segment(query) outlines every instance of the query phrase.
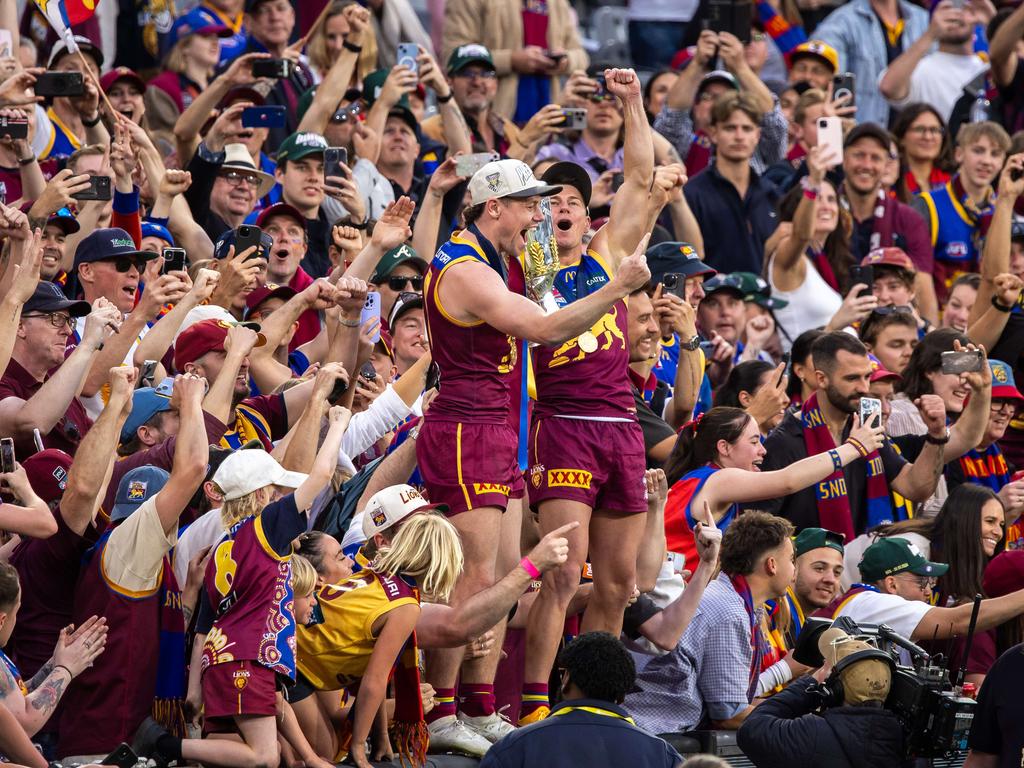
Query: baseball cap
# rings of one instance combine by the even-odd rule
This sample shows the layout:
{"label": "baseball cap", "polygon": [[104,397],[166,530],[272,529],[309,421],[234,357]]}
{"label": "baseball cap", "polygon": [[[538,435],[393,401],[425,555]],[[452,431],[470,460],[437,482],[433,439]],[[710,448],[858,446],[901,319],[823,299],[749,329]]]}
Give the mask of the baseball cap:
{"label": "baseball cap", "polygon": [[89,314],[91,307],[88,302],[81,300],[69,300],[58,285],[47,281],[40,281],[33,294],[24,304],[22,308],[22,316],[33,311],[43,312],[66,311],[73,317],[81,317]]}
{"label": "baseball cap", "polygon": [[230,28],[225,25],[215,24],[197,7],[177,18],[174,22],[164,41],[164,54],[168,52],[182,39],[190,35],[196,34],[204,36],[215,36],[223,38],[229,37],[233,34]]}
{"label": "baseball cap", "polygon": [[1014,222],[1011,226],[1011,241],[1019,241],[1024,240],[1024,222]]}
{"label": "baseball cap", "polygon": [[254,289],[246,298],[246,306],[243,317],[247,318],[258,309],[260,305],[272,298],[277,298],[286,302],[296,295],[296,291],[286,285],[279,285],[268,283]]}
{"label": "baseball cap", "polygon": [[800,44],[793,49],[789,55],[790,61],[790,67],[798,59],[802,57],[812,57],[820,60],[827,64],[834,74],[839,69],[839,59],[837,50],[825,42],[818,40],[810,40]]}
{"label": "baseball cap", "polygon": [[111,523],[128,517],[144,503],[155,495],[162,489],[169,479],[169,474],[166,470],[150,465],[145,465],[131,470],[123,476],[118,486],[110,516]]}
{"label": "baseball cap", "polygon": [[235,500],[261,488],[271,485],[277,485],[293,489],[299,487],[307,478],[308,474],[288,471],[264,450],[253,450],[236,452],[224,459],[211,480],[223,491],[223,497],[225,501]]}
{"label": "baseball cap", "polygon": [[[368,109],[377,99],[389,74],[389,70],[381,69],[367,75],[363,81],[363,97]],[[409,103],[408,94],[403,94],[399,100],[389,111],[389,115],[402,119],[411,129],[415,133],[419,136],[418,123]],[[425,97],[425,90],[420,96]],[[417,91],[423,86],[419,84]]]}
{"label": "baseball cap", "polygon": [[112,69],[103,75],[100,80],[100,84],[104,93],[109,93],[110,89],[118,82],[124,80],[131,82],[143,93],[145,92],[147,87],[145,81],[133,70],[127,67],[121,66]]}
{"label": "baseball cap", "polygon": [[[265,104],[265,96],[254,88],[247,86],[236,86],[227,92],[221,99],[217,106],[218,110],[222,110],[233,104],[241,101],[250,102],[255,106],[261,106]],[[211,122],[207,125],[212,125],[212,117]]]}
{"label": "baseball cap", "polygon": [[469,184],[471,200],[470,205],[479,205],[492,198],[497,199],[506,198],[521,199],[536,196],[550,196],[560,191],[562,187],[543,184],[536,179],[530,166],[519,160],[511,159],[488,162],[471,177]]}
{"label": "baseball cap", "polygon": [[772,310],[785,308],[790,303],[786,300],[771,297],[772,288],[765,279],[760,276],[750,272],[737,272],[732,275],[739,279],[741,289],[744,293],[744,301],[754,303],[766,309]]}
{"label": "baseball cap", "polygon": [[1024,397],[1016,387],[1013,372],[1010,366],[999,360],[989,359],[988,361],[992,376],[991,399],[1012,399],[1024,401]]}
{"label": "baseball cap", "polygon": [[403,264],[410,264],[420,271],[421,275],[425,273],[427,265],[418,255],[414,249],[407,244],[403,244],[386,252],[378,262],[369,282],[376,285],[383,283],[397,267]]}
{"label": "baseball cap", "polygon": [[70,455],[60,449],[46,449],[28,457],[21,462],[30,485],[37,495],[48,504],[60,500],[66,488],[68,473],[73,460]]}
{"label": "baseball cap", "polygon": [[141,387],[134,391],[132,399],[132,410],[121,429],[120,442],[127,442],[136,434],[136,430],[158,413],[170,410],[170,388]]}
{"label": "baseball cap", "polygon": [[708,279],[703,282],[703,287],[706,297],[716,292],[729,291],[734,293],[742,299],[745,295],[742,285],[741,278],[734,274],[727,274],[719,273]]}
{"label": "baseball cap", "polygon": [[304,229],[306,225],[306,219],[296,208],[285,202],[278,202],[261,211],[257,218],[256,223],[260,228],[264,227],[266,221],[272,217],[282,215],[290,217],[294,220]]}
{"label": "baseball cap", "polygon": [[[181,332],[174,343],[174,366],[179,371],[184,371],[184,367],[187,363],[191,363],[211,351],[223,350],[224,341],[230,329],[234,324],[219,319],[207,319],[196,323]],[[262,334],[258,334],[256,347],[266,345],[266,339]],[[258,325],[246,323],[247,327],[258,329]]]}
{"label": "baseball cap", "polygon": [[[214,245],[214,258],[219,260],[228,258],[231,247],[236,244],[236,230],[232,229],[223,232]],[[266,233],[261,231],[260,242],[264,255],[269,252],[273,245],[273,238]]]}
{"label": "baseball cap", "polygon": [[388,327],[394,329],[395,325],[402,314],[410,310],[424,307],[424,301],[421,294],[408,292],[403,292],[395,301],[388,319]]}
{"label": "baseball cap", "polygon": [[447,63],[448,74],[455,74],[467,66],[475,63],[484,65],[492,71],[496,69],[491,52],[484,46],[477,43],[471,43],[457,47],[450,56]]}
{"label": "baseball cap", "polygon": [[877,540],[865,550],[859,565],[862,580],[866,583],[879,581],[888,576],[906,572],[922,576],[938,577],[943,575],[948,571],[949,565],[929,561],[913,543],[899,537],[885,537]]}
{"label": "baseball cap", "polygon": [[659,243],[649,248],[646,253],[647,262],[651,273],[651,282],[656,285],[663,282],[664,275],[668,273],[675,273],[682,274],[687,278],[695,277],[701,275],[713,276],[718,272],[702,262],[694,246],[688,243],[676,241],[668,241]]}
{"label": "baseball cap", "polygon": [[991,598],[999,597],[1024,588],[1024,550],[1005,550],[994,557],[985,567],[982,586],[986,595]]}
{"label": "baseball cap", "polygon": [[[100,69],[104,62],[103,51],[87,37],[80,35],[74,35],[74,41],[83,54],[87,54],[93,57]],[[63,56],[69,54],[67,43],[62,37],[53,47],[47,65],[47,69],[52,68],[57,61]]]}
{"label": "baseball cap", "polygon": [[141,227],[142,237],[155,237],[164,240],[171,247],[175,247],[175,242],[173,236],[167,227],[161,224],[149,221],[143,221]]}
{"label": "baseball cap", "polygon": [[63,207],[50,215],[46,223],[61,228],[65,234],[73,234],[80,231],[80,226],[76,218],[68,208]]}
{"label": "baseball cap", "polygon": [[869,378],[869,382],[874,382],[884,380],[902,381],[902,377],[896,373],[885,369],[880,360],[872,354],[868,353],[868,357],[871,365],[871,373]]}
{"label": "baseball cap", "polygon": [[541,178],[544,183],[554,185],[570,185],[580,192],[585,207],[589,207],[592,191],[592,181],[586,170],[580,164],[570,161],[561,161],[555,163],[546,170]]}
{"label": "baseball cap", "polygon": [[729,72],[725,70],[712,70],[702,77],[697,89],[698,97],[704,89],[713,83],[717,82],[722,83],[735,90],[740,90],[739,84],[735,77]]}
{"label": "baseball cap", "polygon": [[124,256],[133,257],[148,261],[156,258],[158,254],[147,251],[140,251],[131,236],[125,230],[118,228],[102,228],[93,231],[80,242],[75,253],[74,266],[76,270],[81,264],[113,259]]}
{"label": "baseball cap", "polygon": [[893,143],[893,137],[886,129],[876,123],[868,122],[857,124],[846,136],[842,147],[846,149],[862,139],[869,138],[877,142],[888,154]]}
{"label": "baseball cap", "polygon": [[432,510],[446,513],[449,509],[447,504],[430,504],[418,490],[409,485],[401,484],[383,489],[372,496],[364,509],[362,524],[363,533],[366,539],[387,530],[405,518],[417,512]]}
{"label": "baseball cap", "polygon": [[844,555],[844,535],[821,528],[812,527],[803,529],[793,540],[794,550],[794,556],[798,557],[810,551],[821,548],[830,548]]}
{"label": "baseball cap", "polygon": [[311,155],[323,155],[324,151],[329,146],[325,138],[320,134],[308,131],[299,131],[288,136],[280,144],[275,160],[280,164],[283,160],[296,161]]}
{"label": "baseball cap", "polygon": [[886,247],[882,248],[877,248],[869,252],[861,261],[862,266],[870,265],[875,266],[888,266],[893,267],[911,272],[916,272],[916,268],[913,262],[907,254],[901,248],[895,247]]}

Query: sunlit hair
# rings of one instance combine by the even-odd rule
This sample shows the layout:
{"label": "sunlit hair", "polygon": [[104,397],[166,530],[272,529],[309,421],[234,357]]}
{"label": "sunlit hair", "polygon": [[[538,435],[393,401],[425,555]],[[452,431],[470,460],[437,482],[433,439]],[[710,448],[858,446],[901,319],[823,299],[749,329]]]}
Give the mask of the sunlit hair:
{"label": "sunlit hair", "polygon": [[402,526],[390,544],[383,546],[372,567],[377,573],[391,577],[403,574],[414,578],[425,596],[437,601],[446,603],[462,571],[464,559],[458,532],[450,522],[438,513],[426,512],[411,516]]}
{"label": "sunlit hair", "polygon": [[[270,500],[273,488],[271,485],[251,492],[237,499],[223,501],[221,508],[221,521],[225,530],[229,530],[240,521],[260,513]],[[218,487],[217,490],[223,495],[223,490]]]}
{"label": "sunlit hair", "polygon": [[[316,33],[310,38],[307,49],[310,61],[324,76],[334,63],[334,54],[328,51],[327,44],[327,29],[329,21],[336,16],[341,15],[345,7],[355,4],[357,0],[333,0],[325,16]],[[361,81],[376,69],[376,63],[378,59],[378,49],[375,34],[365,34],[360,43],[363,49],[358,56],[356,78]]]}
{"label": "sunlit hair", "polygon": [[291,575],[293,592],[296,597],[309,595],[315,589],[317,582],[317,572],[309,561],[305,558],[297,554],[293,554],[291,560],[291,567],[292,573]]}

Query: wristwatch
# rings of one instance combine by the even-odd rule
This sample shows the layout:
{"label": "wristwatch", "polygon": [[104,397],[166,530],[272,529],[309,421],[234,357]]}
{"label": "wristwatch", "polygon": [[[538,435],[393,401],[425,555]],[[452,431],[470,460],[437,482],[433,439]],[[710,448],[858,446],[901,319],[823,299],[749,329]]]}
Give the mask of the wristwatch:
{"label": "wristwatch", "polygon": [[934,445],[944,445],[948,443],[950,439],[950,430],[948,426],[945,429],[945,435],[941,438],[936,438],[926,433],[925,438],[926,443]]}
{"label": "wristwatch", "polygon": [[680,349],[686,351],[694,351],[698,349],[702,340],[699,335],[695,335],[686,342],[680,341]]}

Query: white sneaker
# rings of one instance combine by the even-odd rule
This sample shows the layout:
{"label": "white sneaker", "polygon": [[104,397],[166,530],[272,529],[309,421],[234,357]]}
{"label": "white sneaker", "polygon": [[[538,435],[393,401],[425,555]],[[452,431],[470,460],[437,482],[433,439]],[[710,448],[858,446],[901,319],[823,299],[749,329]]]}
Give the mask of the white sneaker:
{"label": "white sneaker", "polygon": [[509,719],[500,712],[496,712],[486,716],[476,717],[471,717],[459,712],[458,719],[468,728],[486,739],[492,744],[497,742],[510,733],[516,730],[516,726],[511,723]]}
{"label": "white sneaker", "polygon": [[483,757],[492,744],[483,736],[468,727],[453,714],[439,719],[428,724],[429,738],[429,752],[442,752],[451,751],[474,757]]}

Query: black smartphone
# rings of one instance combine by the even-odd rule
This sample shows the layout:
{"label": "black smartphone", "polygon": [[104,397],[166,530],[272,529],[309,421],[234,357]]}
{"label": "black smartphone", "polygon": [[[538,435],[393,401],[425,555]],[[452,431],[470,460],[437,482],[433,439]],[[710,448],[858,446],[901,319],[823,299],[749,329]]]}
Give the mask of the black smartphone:
{"label": "black smartphone", "polygon": [[328,402],[332,405],[336,405],[341,399],[345,393],[348,387],[348,383],[343,377],[336,380],[328,397]]}
{"label": "black smartphone", "polygon": [[557,63],[566,58],[568,54],[564,53],[552,53],[551,51],[545,50],[545,56],[551,59]]}
{"label": "black smartphone", "polygon": [[0,473],[9,473],[14,471],[16,461],[15,457],[14,442],[12,438],[7,437],[0,439]]}
{"label": "black smartphone", "polygon": [[254,78],[262,78],[285,79],[289,77],[292,71],[292,62],[287,59],[279,58],[281,59],[263,59],[254,61],[252,65],[252,74]]}
{"label": "black smartphone", "polygon": [[377,374],[376,370],[371,362],[367,360],[361,367],[359,373],[360,377],[367,381],[373,381],[377,378]]}
{"label": "black smartphone", "polygon": [[27,118],[17,118],[4,116],[0,116],[0,136],[6,136],[12,139],[27,139],[28,135],[28,123]]}
{"label": "black smartphone", "polygon": [[439,390],[441,385],[440,374],[440,370],[436,362],[437,361],[432,361],[427,373],[425,381],[424,390],[427,391],[434,389]]}
{"label": "black smartphone", "polygon": [[44,72],[36,77],[36,81],[33,87],[36,96],[53,97],[75,97],[84,95],[85,91],[83,74],[79,72]]}
{"label": "black smartphone", "polygon": [[851,72],[847,72],[838,74],[833,77],[833,98],[834,100],[846,95],[850,96],[848,100],[843,106],[847,107],[851,106],[855,106],[855,75]]}
{"label": "black smartphone", "polygon": [[329,147],[324,150],[324,171],[325,179],[332,176],[337,177],[348,177],[343,166],[347,166],[348,158],[348,152],[347,148],[341,147]]}
{"label": "black smartphone", "polygon": [[270,106],[256,106],[244,108],[241,117],[241,126],[247,128],[282,128],[286,126],[286,106],[268,105]]}
{"label": "black smartphone", "polygon": [[867,296],[871,295],[874,281],[873,268],[871,265],[855,265],[850,268],[849,274],[850,280],[850,285],[862,284],[868,286],[859,292],[858,296]]}
{"label": "black smartphone", "polygon": [[685,300],[685,288],[686,276],[680,273],[667,273],[662,277],[663,293],[675,295]]}
{"label": "black smartphone", "polygon": [[139,758],[129,745],[123,742],[117,747],[100,762],[101,765],[105,765],[118,766],[118,768],[133,768],[139,760]]}
{"label": "black smartphone", "polygon": [[89,188],[81,192],[71,195],[72,198],[81,201],[108,201],[112,200],[111,180],[109,176],[94,176],[90,176],[90,184]]}
{"label": "black smartphone", "polygon": [[256,249],[249,258],[266,258],[266,248],[262,238],[263,232],[259,227],[250,225],[241,225],[236,230],[235,253],[239,254],[243,251],[251,247]]}
{"label": "black smartphone", "polygon": [[161,274],[167,274],[173,271],[184,271],[187,267],[187,258],[185,249],[181,248],[169,248],[163,248],[162,254],[164,261],[163,265],[161,269]]}
{"label": "black smartphone", "polygon": [[790,366],[791,354],[790,352],[784,352],[780,361],[784,365],[783,369],[776,384],[776,389],[781,385],[784,378],[788,375]]}
{"label": "black smartphone", "polygon": [[707,18],[708,28],[716,33],[725,32],[732,34],[745,44],[751,42],[751,33],[753,17],[753,4],[748,0],[710,0],[707,7]]}
{"label": "black smartphone", "polygon": [[1024,175],[1024,169],[1018,168],[1011,168],[1009,174],[1012,181],[1019,181]]}

